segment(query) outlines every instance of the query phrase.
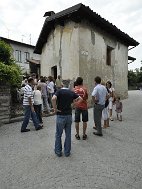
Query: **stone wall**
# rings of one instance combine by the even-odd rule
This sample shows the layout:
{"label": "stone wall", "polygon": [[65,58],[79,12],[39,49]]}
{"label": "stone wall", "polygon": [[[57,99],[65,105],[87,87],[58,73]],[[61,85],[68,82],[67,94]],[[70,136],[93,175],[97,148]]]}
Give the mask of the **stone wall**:
{"label": "stone wall", "polygon": [[0,126],[4,123],[9,123],[10,121],[10,105],[11,99],[10,88],[8,86],[4,86],[0,85]]}

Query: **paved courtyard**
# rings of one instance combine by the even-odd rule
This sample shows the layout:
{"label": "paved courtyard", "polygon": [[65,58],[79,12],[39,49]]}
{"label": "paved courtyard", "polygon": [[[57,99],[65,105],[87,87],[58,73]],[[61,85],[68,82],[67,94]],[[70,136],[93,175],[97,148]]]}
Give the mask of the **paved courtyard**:
{"label": "paved courtyard", "polygon": [[[74,136],[75,134],[74,123],[72,126],[72,153],[70,157],[56,157],[53,150],[54,149],[55,129],[55,116],[44,118],[44,129],[39,131],[35,131],[31,123],[29,125],[31,131],[27,133],[20,133],[21,122],[4,125],[0,127],[0,189],[77,189],[142,189],[142,91],[129,91],[129,98],[123,101],[123,121],[121,122],[115,120],[110,123],[110,128],[103,130],[104,137],[93,136],[93,122],[92,109],[89,110],[89,120],[87,133],[88,135],[88,140],[84,141],[83,140],[77,141]],[[80,127],[80,132],[82,136],[82,127]]]}

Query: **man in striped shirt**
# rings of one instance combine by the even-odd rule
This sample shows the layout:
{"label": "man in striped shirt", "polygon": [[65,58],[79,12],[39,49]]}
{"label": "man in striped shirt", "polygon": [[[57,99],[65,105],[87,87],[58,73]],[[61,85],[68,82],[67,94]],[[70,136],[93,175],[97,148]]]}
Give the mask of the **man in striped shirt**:
{"label": "man in striped shirt", "polygon": [[23,104],[25,112],[24,117],[23,124],[22,122],[21,132],[27,132],[31,130],[26,128],[28,127],[27,126],[29,122],[30,117],[31,117],[36,130],[39,130],[43,128],[39,125],[39,122],[36,115],[33,104],[34,103],[33,96],[33,92],[32,87],[34,84],[34,79],[30,77],[28,80],[28,84],[25,86],[24,91],[24,95]]}

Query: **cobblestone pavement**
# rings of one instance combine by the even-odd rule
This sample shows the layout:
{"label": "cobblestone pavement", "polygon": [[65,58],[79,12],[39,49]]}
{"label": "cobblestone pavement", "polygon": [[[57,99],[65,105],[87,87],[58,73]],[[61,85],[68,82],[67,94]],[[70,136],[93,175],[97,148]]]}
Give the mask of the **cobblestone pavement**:
{"label": "cobblestone pavement", "polygon": [[[142,91],[129,91],[129,98],[123,101],[124,110],[123,111],[123,122],[120,122],[116,120],[110,123],[110,128],[103,130],[104,137],[93,136],[93,122],[92,109],[89,110],[90,119],[87,132],[88,136],[88,140],[84,141],[83,140],[77,141],[74,136],[75,134],[74,123],[72,126],[72,153],[70,157],[56,157],[53,150],[54,148],[55,124],[55,116],[44,118],[44,129],[39,131],[35,131],[31,123],[30,124],[31,131],[27,133],[20,133],[21,122],[0,126],[0,189],[80,189],[142,189],[142,112]],[[82,127],[80,127],[80,132],[82,135]]]}

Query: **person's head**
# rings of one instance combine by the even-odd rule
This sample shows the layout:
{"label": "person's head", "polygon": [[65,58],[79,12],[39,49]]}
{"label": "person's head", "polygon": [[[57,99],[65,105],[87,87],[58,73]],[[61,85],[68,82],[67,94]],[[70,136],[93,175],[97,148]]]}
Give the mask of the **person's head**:
{"label": "person's head", "polygon": [[58,75],[58,79],[61,79],[61,77],[62,76]]}
{"label": "person's head", "polygon": [[40,76],[40,81],[43,77],[44,76]]}
{"label": "person's head", "polygon": [[37,88],[37,90],[41,91],[41,86],[38,85]]}
{"label": "person's head", "polygon": [[63,85],[63,87],[68,88],[69,88],[70,80],[68,79],[69,80],[64,80],[62,81]]}
{"label": "person's head", "polygon": [[116,101],[120,101],[120,97],[118,95],[116,98]]}
{"label": "person's head", "polygon": [[29,77],[28,80],[28,84],[33,85],[34,85],[34,79],[31,77]]}
{"label": "person's head", "polygon": [[105,86],[105,82],[103,81],[101,81],[101,85]]}
{"label": "person's head", "polygon": [[110,88],[112,87],[112,83],[109,81],[107,81],[106,85],[109,89]]}
{"label": "person's head", "polygon": [[98,76],[94,78],[94,80],[96,84],[100,84],[101,82],[101,77]]}
{"label": "person's head", "polygon": [[49,76],[48,79],[50,82],[53,81],[53,77],[51,76]]}
{"label": "person's head", "polygon": [[83,85],[83,78],[81,77],[77,77],[76,81],[75,82],[75,83],[78,87],[78,85]]}
{"label": "person's head", "polygon": [[32,72],[31,77],[35,79],[36,78],[36,74],[34,72],[33,74]]}
{"label": "person's head", "polygon": [[45,83],[46,81],[44,77],[42,78],[41,78],[40,82],[41,82]]}
{"label": "person's head", "polygon": [[22,85],[21,87],[25,87],[27,85],[23,84]]}

